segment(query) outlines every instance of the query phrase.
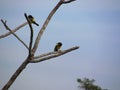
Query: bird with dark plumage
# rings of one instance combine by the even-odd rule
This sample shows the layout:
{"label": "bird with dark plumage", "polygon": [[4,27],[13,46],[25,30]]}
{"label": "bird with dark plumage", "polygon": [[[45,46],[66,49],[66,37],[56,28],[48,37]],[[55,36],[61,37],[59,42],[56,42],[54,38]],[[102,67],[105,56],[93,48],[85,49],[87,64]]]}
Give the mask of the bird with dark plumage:
{"label": "bird with dark plumage", "polygon": [[29,15],[28,18],[30,21],[32,23],[38,26],[39,26],[38,22],[37,24],[33,16],[31,15]]}
{"label": "bird with dark plumage", "polygon": [[54,50],[55,51],[59,51],[62,45],[62,43],[60,42],[58,42],[55,47]]}

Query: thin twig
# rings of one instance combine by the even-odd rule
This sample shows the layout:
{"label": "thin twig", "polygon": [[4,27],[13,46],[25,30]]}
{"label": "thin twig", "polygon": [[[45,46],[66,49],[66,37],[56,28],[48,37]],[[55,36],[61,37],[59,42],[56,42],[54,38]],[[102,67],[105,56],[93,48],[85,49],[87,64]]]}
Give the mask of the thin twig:
{"label": "thin twig", "polygon": [[11,29],[7,26],[6,21],[4,22],[1,18],[1,22],[2,22],[6,29],[7,30],[9,30],[11,34],[13,34],[24,46],[28,49],[29,49],[27,45],[26,46],[25,42],[20,39]]}
{"label": "thin twig", "polygon": [[27,14],[26,13],[24,14],[27,21],[29,25],[30,29],[30,37],[29,50],[29,56],[33,55],[32,50],[30,49],[32,49],[33,37],[33,28],[30,21],[29,20]]}
{"label": "thin twig", "polygon": [[[14,29],[10,31],[15,32],[29,23],[26,22],[22,24],[15,28],[16,29]],[[8,32],[2,35],[0,35],[0,39],[1,39],[8,36],[12,34],[11,32]]]}
{"label": "thin twig", "polygon": [[51,55],[48,55],[47,57],[47,55],[44,57],[41,58],[41,57],[37,59],[35,59],[29,62],[32,63],[36,63],[40,62],[53,58],[57,57],[72,51],[78,49],[79,47],[80,46],[76,46],[71,48],[70,48],[66,50],[60,51],[56,52],[58,53],[50,52],[51,53],[55,53]]}

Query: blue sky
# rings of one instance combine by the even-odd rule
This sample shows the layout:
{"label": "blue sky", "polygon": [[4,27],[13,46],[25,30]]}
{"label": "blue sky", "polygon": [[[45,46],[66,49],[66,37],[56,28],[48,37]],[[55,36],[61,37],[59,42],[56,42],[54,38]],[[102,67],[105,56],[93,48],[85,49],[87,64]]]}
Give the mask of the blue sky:
{"label": "blue sky", "polygon": [[[106,88],[110,90],[120,90],[120,74],[119,70],[120,66],[120,0],[77,0],[74,2],[66,5],[62,5],[55,14],[49,24],[44,33],[42,38],[38,49],[36,55],[47,52],[52,51],[56,43],[60,41],[63,43],[62,49],[64,50],[73,46],[80,46],[80,49],[59,57],[41,63],[33,64],[29,64],[25,70],[19,76],[9,90],[62,90],[78,90],[78,84],[76,81],[77,78],[82,78],[87,77],[91,79],[95,79],[97,84],[101,86],[102,88]],[[24,13],[31,14],[35,17],[36,21],[41,25],[38,27],[33,24],[34,30],[34,40],[37,34],[43,23],[49,13],[57,3],[60,0],[25,0],[18,0],[20,1],[12,0],[10,1],[6,0],[0,0],[0,19],[4,19],[7,20],[7,24],[12,28],[14,28],[19,25],[26,21],[25,20]],[[11,35],[0,40],[0,90],[7,81],[8,81],[11,76],[19,66],[24,61],[26,57],[28,52],[24,46],[20,42],[19,43],[15,37]],[[25,27],[18,31],[17,34],[27,43],[29,43],[29,27],[25,25]],[[1,22],[0,25],[0,36],[6,32],[7,32]]]}

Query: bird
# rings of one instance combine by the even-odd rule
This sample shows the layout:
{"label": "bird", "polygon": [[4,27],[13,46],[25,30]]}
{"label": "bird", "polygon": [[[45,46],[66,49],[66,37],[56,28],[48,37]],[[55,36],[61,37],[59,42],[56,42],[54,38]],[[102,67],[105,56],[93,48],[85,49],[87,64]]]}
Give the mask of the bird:
{"label": "bird", "polygon": [[59,51],[62,45],[62,44],[63,43],[59,42],[55,45],[54,50],[55,51]]}
{"label": "bird", "polygon": [[33,16],[31,15],[29,15],[28,18],[30,21],[32,23],[38,26],[39,26],[38,22],[37,24]]}

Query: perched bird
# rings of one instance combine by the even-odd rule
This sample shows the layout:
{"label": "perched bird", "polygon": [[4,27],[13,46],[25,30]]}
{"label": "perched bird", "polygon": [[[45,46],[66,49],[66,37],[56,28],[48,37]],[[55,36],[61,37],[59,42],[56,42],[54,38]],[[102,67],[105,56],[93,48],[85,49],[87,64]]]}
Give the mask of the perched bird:
{"label": "perched bird", "polygon": [[54,50],[55,51],[57,51],[61,48],[62,44],[61,42],[58,42],[55,47]]}
{"label": "perched bird", "polygon": [[28,18],[30,21],[32,23],[38,26],[39,26],[38,22],[37,24],[33,16],[31,15],[29,15]]}

